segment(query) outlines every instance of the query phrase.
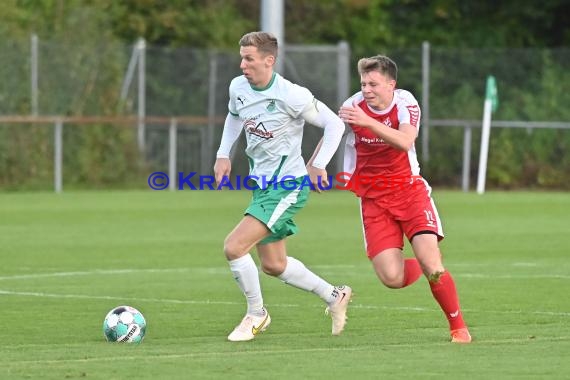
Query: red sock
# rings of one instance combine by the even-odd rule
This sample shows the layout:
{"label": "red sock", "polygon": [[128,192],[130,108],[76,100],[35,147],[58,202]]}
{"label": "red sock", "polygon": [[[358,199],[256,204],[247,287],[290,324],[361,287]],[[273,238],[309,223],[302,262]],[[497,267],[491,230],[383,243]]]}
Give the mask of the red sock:
{"label": "red sock", "polygon": [[461,314],[458,297],[454,281],[449,272],[445,271],[439,278],[437,282],[429,282],[432,293],[438,303],[449,321],[450,330],[465,328],[466,326]]}
{"label": "red sock", "polygon": [[404,280],[402,288],[408,286],[412,284],[418,280],[422,274],[422,270],[416,258],[404,259]]}

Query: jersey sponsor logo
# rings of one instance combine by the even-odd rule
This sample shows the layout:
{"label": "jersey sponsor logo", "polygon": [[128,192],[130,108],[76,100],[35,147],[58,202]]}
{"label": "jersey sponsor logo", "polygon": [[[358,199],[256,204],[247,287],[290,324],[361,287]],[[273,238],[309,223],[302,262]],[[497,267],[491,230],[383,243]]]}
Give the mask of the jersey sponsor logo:
{"label": "jersey sponsor logo", "polygon": [[419,118],[419,107],[416,105],[409,105],[405,107],[409,110],[408,111],[410,116],[410,124],[414,126],[415,127],[417,127]]}
{"label": "jersey sponsor logo", "polygon": [[264,125],[262,121],[257,124],[252,120],[247,120],[244,124],[244,128],[246,132],[250,134],[267,140],[270,139],[274,138],[273,132],[267,130]]}
{"label": "jersey sponsor logo", "polygon": [[243,107],[244,103],[245,105],[245,99],[246,101],[245,97],[244,97],[240,95],[237,97],[237,101],[239,101]]}
{"label": "jersey sponsor logo", "polygon": [[381,138],[377,137],[373,138],[369,138],[364,136],[360,136],[360,141],[367,144],[383,144],[384,142],[385,141]]}

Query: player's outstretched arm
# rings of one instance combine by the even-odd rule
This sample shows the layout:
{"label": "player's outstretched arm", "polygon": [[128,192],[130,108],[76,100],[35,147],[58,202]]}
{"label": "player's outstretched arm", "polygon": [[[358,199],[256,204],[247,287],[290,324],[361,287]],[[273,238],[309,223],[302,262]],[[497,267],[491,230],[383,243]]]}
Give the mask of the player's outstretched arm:
{"label": "player's outstretched arm", "polygon": [[301,116],[305,121],[313,125],[324,129],[323,137],[317,146],[312,156],[307,165],[307,170],[313,184],[317,192],[320,192],[319,181],[321,186],[328,187],[328,179],[326,167],[332,158],[338,147],[344,132],[344,124],[340,118],[322,102],[315,99],[312,103],[306,107]]}
{"label": "player's outstretched arm", "polygon": [[230,156],[231,150],[240,135],[242,128],[239,118],[229,113],[228,112],[225,122],[219,149],[218,149],[216,157],[217,157],[214,167],[214,172],[216,183],[218,186],[224,176],[229,176],[231,172],[231,165]]}
{"label": "player's outstretched arm", "polygon": [[328,182],[328,175],[325,169],[320,169],[313,166],[313,162],[315,158],[319,152],[323,142],[323,138],[321,138],[314,152],[311,157],[306,164],[306,168],[314,188],[316,192],[320,193],[321,189],[316,182],[321,178],[321,183],[324,188],[328,187],[329,183]]}

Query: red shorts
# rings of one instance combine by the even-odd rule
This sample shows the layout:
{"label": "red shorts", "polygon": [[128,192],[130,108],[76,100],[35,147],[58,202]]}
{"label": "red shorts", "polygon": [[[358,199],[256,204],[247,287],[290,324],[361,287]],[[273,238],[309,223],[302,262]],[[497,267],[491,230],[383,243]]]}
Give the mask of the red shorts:
{"label": "red shorts", "polygon": [[423,179],[415,182],[411,188],[404,191],[394,192],[389,195],[375,198],[361,198],[361,215],[367,256],[371,259],[384,250],[391,248],[403,249],[404,244],[403,235],[405,234],[408,240],[418,233],[423,232],[433,233],[438,236],[438,240],[442,240],[444,236],[443,230],[439,216],[431,195],[431,189]]}

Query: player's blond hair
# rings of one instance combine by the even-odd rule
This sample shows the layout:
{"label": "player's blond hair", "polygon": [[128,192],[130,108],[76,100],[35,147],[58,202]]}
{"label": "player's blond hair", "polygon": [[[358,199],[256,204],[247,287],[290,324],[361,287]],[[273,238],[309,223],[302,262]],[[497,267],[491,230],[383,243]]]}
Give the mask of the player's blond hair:
{"label": "player's blond hair", "polygon": [[267,55],[272,55],[277,59],[278,49],[278,43],[277,39],[273,34],[265,32],[258,31],[252,32],[243,35],[238,44],[243,47],[248,46],[253,46],[257,48],[259,52],[263,53]]}
{"label": "player's blond hair", "polygon": [[358,61],[358,71],[360,75],[367,73],[371,71],[376,71],[394,80],[397,80],[398,69],[396,63],[388,57],[383,55],[377,55],[372,57],[367,58],[363,58]]}

